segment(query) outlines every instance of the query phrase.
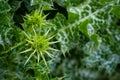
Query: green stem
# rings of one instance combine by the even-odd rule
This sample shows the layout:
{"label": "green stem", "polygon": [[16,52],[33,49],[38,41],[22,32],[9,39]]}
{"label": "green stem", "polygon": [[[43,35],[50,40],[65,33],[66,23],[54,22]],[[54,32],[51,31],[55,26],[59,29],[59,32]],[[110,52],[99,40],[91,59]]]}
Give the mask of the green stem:
{"label": "green stem", "polygon": [[8,52],[9,52],[21,45],[25,43],[25,41],[23,41],[21,42],[7,50],[7,51],[2,52],[2,54],[0,54],[0,57],[2,57],[8,54]]}

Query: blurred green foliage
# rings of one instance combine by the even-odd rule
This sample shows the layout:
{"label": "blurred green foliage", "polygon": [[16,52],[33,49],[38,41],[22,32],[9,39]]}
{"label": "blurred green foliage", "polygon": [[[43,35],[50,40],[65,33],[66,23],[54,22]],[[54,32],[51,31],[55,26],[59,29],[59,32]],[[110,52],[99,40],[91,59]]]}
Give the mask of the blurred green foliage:
{"label": "blurred green foliage", "polygon": [[[46,66],[44,62],[40,57],[40,63],[36,63],[37,57],[36,55],[33,56],[25,66],[24,64],[27,59],[28,59],[30,52],[23,54],[19,54],[20,52],[25,50],[28,49],[26,42],[25,43],[26,38],[21,29],[14,25],[13,17],[15,10],[21,6],[17,5],[19,4],[19,0],[12,0],[11,4],[8,3],[9,0],[0,0],[0,80],[119,80],[120,72],[120,10],[120,0],[56,0],[57,3],[62,6],[66,7],[68,12],[68,20],[66,20],[64,16],[58,13],[55,17],[54,19],[48,20],[44,20],[44,26],[48,26],[47,27],[43,27],[39,26],[34,30],[39,34],[40,32],[41,34],[45,33],[49,30],[49,35],[55,35],[54,39],[51,40],[54,41],[59,41],[59,43],[55,43],[55,44],[50,47],[52,47],[59,50],[60,51],[50,51],[48,52],[55,56],[56,57],[52,58],[52,59],[45,55],[45,58],[47,62],[48,66]],[[22,0],[20,1],[25,1],[26,5],[29,10],[33,10],[32,9],[31,5],[35,7],[33,11],[30,13],[23,16],[24,19],[26,19],[26,15],[33,15],[31,14],[37,10],[41,10],[41,7],[50,8],[51,8],[52,1],[56,1],[54,0]],[[22,25],[25,27],[27,34],[28,32],[31,37],[33,33],[32,29],[28,29],[27,25],[25,22]]]}

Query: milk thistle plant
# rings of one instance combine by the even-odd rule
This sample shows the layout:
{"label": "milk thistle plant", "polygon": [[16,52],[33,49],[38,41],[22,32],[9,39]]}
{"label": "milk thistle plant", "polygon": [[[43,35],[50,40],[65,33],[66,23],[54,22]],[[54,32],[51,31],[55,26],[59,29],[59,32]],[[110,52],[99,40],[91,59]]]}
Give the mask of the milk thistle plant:
{"label": "milk thistle plant", "polygon": [[25,22],[29,23],[31,23],[26,26],[30,25],[29,26],[28,28],[32,28],[33,33],[32,31],[31,33],[29,32],[23,31],[23,32],[26,37],[26,43],[28,47],[29,45],[29,48],[19,53],[23,53],[32,52],[26,61],[25,64],[25,66],[33,55],[37,55],[37,60],[38,64],[40,61],[40,57],[42,58],[46,66],[47,64],[46,60],[44,56],[44,55],[48,55],[49,57],[54,58],[54,57],[55,56],[48,52],[51,50],[54,51],[58,51],[58,50],[51,47],[51,45],[56,43],[60,41],[52,41],[54,42],[50,41],[50,40],[55,37],[55,35],[51,36],[48,37],[48,33],[50,32],[50,29],[47,30],[47,32],[43,32],[39,31],[38,33],[37,29],[38,27],[41,28],[44,23],[45,26],[44,22],[45,16],[42,17],[41,14],[42,16],[42,11],[40,12],[36,11],[31,15],[27,15],[27,19],[25,19]]}

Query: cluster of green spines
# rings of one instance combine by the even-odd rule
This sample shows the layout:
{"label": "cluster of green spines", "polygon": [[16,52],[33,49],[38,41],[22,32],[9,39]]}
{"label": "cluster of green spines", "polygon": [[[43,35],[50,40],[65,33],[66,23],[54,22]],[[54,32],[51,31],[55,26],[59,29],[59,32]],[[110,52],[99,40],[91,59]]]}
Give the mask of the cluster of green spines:
{"label": "cluster of green spines", "polygon": [[32,46],[39,51],[46,51],[49,46],[49,42],[46,38],[46,36],[41,36],[35,35],[37,36],[33,36],[33,42]]}
{"label": "cluster of green spines", "polygon": [[37,11],[38,10],[35,11],[29,15],[26,16],[27,19],[25,19],[25,23],[30,26],[27,27],[35,26],[33,27],[41,27],[39,26],[44,25],[44,20],[46,16],[42,16],[42,9],[40,12],[39,10]]}
{"label": "cluster of green spines", "polygon": [[[47,30],[47,32],[41,31],[42,29],[40,28],[44,28],[41,26],[45,25],[44,22],[46,20],[44,20],[46,16],[42,16],[42,10],[40,11],[36,11],[30,15],[27,15],[27,18],[25,20],[25,24],[26,26],[24,27],[28,27],[29,30],[29,28],[33,31],[31,32],[26,31],[28,30],[23,31],[23,32],[26,37],[26,41],[27,43],[25,44],[28,44],[29,49],[27,49],[19,53],[23,53],[30,52],[28,53],[32,52],[25,63],[26,64],[30,59],[33,55],[37,55],[38,63],[40,60],[40,58],[41,56],[47,66],[47,63],[44,56],[46,53],[49,57],[53,58],[54,56],[50,53],[48,52],[51,50],[52,50],[56,51],[57,50],[53,48],[49,45],[51,45],[59,41],[55,41],[51,42],[50,41],[55,35],[50,37],[48,33],[50,32],[50,29]],[[39,29],[41,30],[37,31],[38,27]]]}

